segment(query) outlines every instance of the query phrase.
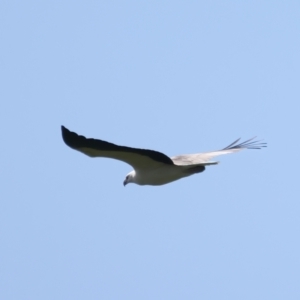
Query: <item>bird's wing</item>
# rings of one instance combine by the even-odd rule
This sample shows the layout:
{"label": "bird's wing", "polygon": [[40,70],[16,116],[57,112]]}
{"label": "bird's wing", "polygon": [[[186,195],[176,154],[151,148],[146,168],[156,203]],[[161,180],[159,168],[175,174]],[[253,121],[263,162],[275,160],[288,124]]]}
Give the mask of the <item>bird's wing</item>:
{"label": "bird's wing", "polygon": [[103,157],[115,159],[120,160],[129,164],[136,170],[143,169],[151,169],[159,167],[163,165],[174,165],[173,161],[169,157],[162,153],[152,150],[141,149],[122,146],[115,145],[115,144],[100,140],[89,138],[82,136],[70,131],[62,125],[62,136],[64,141],[68,146],[85,154],[91,157]]}
{"label": "bird's wing", "polygon": [[215,151],[193,154],[182,155],[176,156],[171,158],[175,165],[211,165],[219,163],[215,161],[211,161],[212,158],[221,155],[233,153],[238,152],[244,149],[261,149],[262,147],[266,147],[266,143],[262,143],[261,141],[257,141],[256,142],[255,137],[241,143],[237,143],[241,140],[239,139],[238,139],[223,149]]}

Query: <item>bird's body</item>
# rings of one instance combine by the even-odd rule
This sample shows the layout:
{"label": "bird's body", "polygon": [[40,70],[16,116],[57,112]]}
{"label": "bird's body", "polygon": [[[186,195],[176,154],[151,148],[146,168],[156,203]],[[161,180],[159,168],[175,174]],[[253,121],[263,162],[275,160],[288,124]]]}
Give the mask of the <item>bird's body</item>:
{"label": "bird's body", "polygon": [[124,186],[128,183],[135,183],[139,185],[154,185],[154,186],[166,184],[191,175],[205,171],[205,166],[219,164],[215,161],[210,161],[213,157],[224,154],[234,153],[244,149],[259,149],[265,147],[265,143],[260,143],[251,139],[237,145],[239,139],[225,148],[221,150],[211,152],[183,155],[176,156],[171,158],[162,153],[152,150],[133,148],[123,146],[119,146],[105,141],[94,139],[88,139],[75,133],[70,131],[62,125],[62,134],[64,142],[70,147],[83,153],[91,157],[106,157],[120,160],[129,164],[135,169],[126,176],[124,182]]}
{"label": "bird's body", "polygon": [[134,175],[136,185],[137,184],[142,185],[152,185],[154,186],[163,185],[177,180],[206,170],[204,166],[192,167],[172,165],[168,165],[166,166],[161,166],[157,168],[149,169],[145,172],[145,170],[139,170],[130,172]]}

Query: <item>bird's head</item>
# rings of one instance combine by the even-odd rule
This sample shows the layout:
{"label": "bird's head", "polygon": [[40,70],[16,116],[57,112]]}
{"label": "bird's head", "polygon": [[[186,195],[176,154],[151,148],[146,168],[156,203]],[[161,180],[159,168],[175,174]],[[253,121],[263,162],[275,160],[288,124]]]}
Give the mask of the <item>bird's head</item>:
{"label": "bird's head", "polygon": [[130,171],[132,172],[128,173],[123,183],[124,187],[125,186],[129,183],[135,182],[134,179],[135,175],[135,171]]}

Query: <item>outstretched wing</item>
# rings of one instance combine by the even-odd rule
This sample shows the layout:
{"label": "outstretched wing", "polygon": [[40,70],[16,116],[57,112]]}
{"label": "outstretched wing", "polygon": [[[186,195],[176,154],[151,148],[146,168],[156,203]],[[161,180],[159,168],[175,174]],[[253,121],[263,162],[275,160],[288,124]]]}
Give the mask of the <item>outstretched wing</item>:
{"label": "outstretched wing", "polygon": [[65,143],[71,148],[81,152],[91,157],[103,157],[115,159],[120,160],[129,164],[135,169],[149,169],[156,168],[163,165],[173,165],[173,161],[169,157],[162,153],[152,150],[141,149],[122,146],[115,145],[115,144],[100,140],[89,138],[82,136],[70,131],[63,126],[61,126],[62,132],[62,136]]}
{"label": "outstretched wing", "polygon": [[217,156],[227,154],[238,152],[244,149],[261,149],[262,147],[266,147],[266,143],[262,143],[261,141],[257,141],[256,142],[255,137],[244,142],[237,144],[241,140],[239,139],[238,139],[223,149],[215,151],[193,154],[182,155],[176,156],[171,158],[173,161],[175,165],[211,165],[216,164],[219,162],[213,161],[211,161],[211,159]]}

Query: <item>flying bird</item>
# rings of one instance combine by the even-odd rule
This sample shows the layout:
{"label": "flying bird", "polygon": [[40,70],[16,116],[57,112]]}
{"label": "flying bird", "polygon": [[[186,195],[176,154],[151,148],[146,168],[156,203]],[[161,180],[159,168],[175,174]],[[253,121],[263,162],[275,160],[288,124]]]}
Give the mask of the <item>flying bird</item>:
{"label": "flying bird", "polygon": [[123,146],[92,138],[87,138],[69,130],[61,125],[63,139],[66,145],[91,157],[105,157],[120,160],[132,166],[134,170],[128,173],[123,183],[125,185],[129,183],[135,183],[139,185],[151,185],[156,186],[166,184],[191,175],[203,172],[206,166],[215,165],[219,162],[210,160],[216,156],[238,152],[244,149],[260,149],[267,146],[263,143],[252,138],[239,144],[240,139],[238,139],[223,149],[215,151],[175,156],[171,158],[164,154],[158,151],[134,148]]}

